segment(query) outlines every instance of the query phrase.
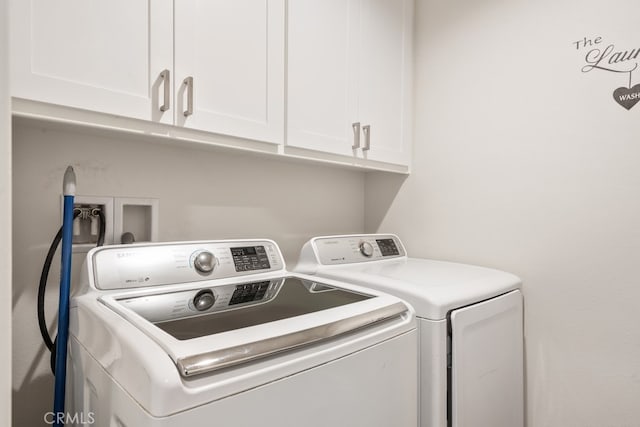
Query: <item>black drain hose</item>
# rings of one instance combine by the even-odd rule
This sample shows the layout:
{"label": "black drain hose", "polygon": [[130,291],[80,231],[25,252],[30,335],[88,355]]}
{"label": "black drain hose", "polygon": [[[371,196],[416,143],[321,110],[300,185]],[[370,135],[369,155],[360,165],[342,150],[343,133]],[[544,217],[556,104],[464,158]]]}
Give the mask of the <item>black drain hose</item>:
{"label": "black drain hose", "polygon": [[[49,272],[53,258],[62,238],[62,227],[61,227],[52,242],[47,254],[42,270],[38,289],[37,306],[37,312],[39,328],[44,342],[51,354],[51,370],[55,375],[55,349],[56,341],[52,339],[48,331],[44,310],[45,304],[45,294]],[[96,209],[99,220],[99,232],[96,246],[102,246],[104,243],[106,223],[104,214],[101,209]],[[79,209],[74,212],[74,220],[82,213]]]}

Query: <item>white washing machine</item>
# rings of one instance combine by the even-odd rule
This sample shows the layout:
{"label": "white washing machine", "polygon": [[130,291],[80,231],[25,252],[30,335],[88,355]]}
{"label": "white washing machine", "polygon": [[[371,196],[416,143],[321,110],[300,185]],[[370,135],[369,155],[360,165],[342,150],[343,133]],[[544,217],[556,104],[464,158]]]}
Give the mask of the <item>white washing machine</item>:
{"label": "white washing machine", "polygon": [[170,427],[199,426],[297,426],[414,426],[417,422],[417,330],[413,309],[397,297],[361,287],[288,272],[278,246],[271,240],[236,240],[111,246],[98,248],[88,252],[81,292],[72,299],[70,317],[69,394],[67,411],[97,426]]}
{"label": "white washing machine", "polygon": [[424,427],[520,427],[524,425],[523,374],[523,302],[520,279],[512,274],[481,267],[432,260],[408,258],[401,240],[395,235],[377,234],[317,237],[304,244],[296,271],[320,277],[346,281],[396,295],[413,305],[418,318],[420,374],[419,401],[419,424]]}

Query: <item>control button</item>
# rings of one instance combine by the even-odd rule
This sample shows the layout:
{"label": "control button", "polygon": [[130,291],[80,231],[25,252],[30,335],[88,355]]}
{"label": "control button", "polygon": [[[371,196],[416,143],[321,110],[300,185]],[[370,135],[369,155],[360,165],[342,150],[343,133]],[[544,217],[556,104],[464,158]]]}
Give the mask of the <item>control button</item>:
{"label": "control button", "polygon": [[367,257],[371,257],[373,254],[374,250],[372,245],[368,242],[361,242],[359,246],[359,251],[360,249],[361,254]]}
{"label": "control button", "polygon": [[215,298],[212,291],[209,289],[203,289],[196,294],[193,300],[193,304],[197,311],[203,311],[207,310],[212,307],[215,302]]}
{"label": "control button", "polygon": [[207,274],[212,272],[215,267],[216,263],[216,259],[214,255],[210,252],[206,251],[202,251],[195,256],[194,262],[194,266],[199,272]]}

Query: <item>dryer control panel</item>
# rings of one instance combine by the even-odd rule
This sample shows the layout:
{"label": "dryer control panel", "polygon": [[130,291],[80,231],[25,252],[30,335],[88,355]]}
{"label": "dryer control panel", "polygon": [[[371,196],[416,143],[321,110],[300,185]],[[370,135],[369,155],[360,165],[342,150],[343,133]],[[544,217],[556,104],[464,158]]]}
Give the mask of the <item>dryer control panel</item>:
{"label": "dryer control panel", "polygon": [[[123,289],[187,283],[209,280],[244,276],[268,272],[284,271],[285,265],[282,255],[276,243],[270,240],[228,240],[223,241],[172,243],[152,243],[148,244],[107,246],[97,248],[89,252],[87,262],[93,276],[93,284],[98,290]],[[211,298],[203,294],[201,304],[206,306]]]}
{"label": "dryer control panel", "polygon": [[368,235],[354,235],[336,236],[316,237],[310,241],[318,262],[323,265],[334,265],[365,262],[386,259],[398,258],[406,256],[406,252],[400,240],[397,236],[388,234],[372,234]]}

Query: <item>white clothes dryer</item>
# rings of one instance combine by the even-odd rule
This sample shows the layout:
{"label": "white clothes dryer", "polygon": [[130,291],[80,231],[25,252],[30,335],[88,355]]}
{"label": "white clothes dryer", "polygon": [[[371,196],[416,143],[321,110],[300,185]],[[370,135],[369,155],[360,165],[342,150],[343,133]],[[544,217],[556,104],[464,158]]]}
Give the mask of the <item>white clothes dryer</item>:
{"label": "white clothes dryer", "polygon": [[305,244],[295,271],[319,277],[345,281],[396,295],[413,305],[418,318],[420,375],[419,398],[420,426],[427,427],[520,427],[524,426],[523,333],[523,302],[520,279],[512,274],[487,268],[433,260],[409,258],[398,236],[387,234],[315,237]]}
{"label": "white clothes dryer", "polygon": [[165,427],[201,426],[318,426],[415,426],[417,421],[417,336],[415,315],[411,307],[396,297],[361,287],[288,272],[276,242],[259,239],[146,244],[100,247],[88,252],[80,293],[72,299],[70,315],[69,411],[100,426]]}

